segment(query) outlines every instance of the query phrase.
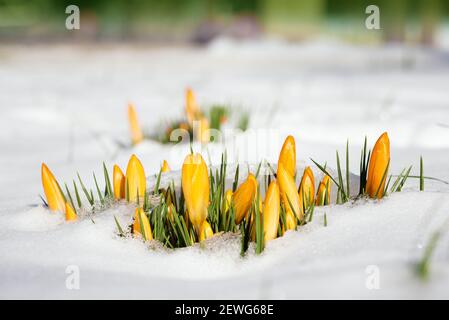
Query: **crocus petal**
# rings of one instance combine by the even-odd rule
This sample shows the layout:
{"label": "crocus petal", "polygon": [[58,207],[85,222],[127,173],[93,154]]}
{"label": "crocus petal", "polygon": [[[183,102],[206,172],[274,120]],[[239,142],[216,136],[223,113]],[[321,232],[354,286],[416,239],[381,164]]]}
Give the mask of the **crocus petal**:
{"label": "crocus petal", "polygon": [[301,209],[304,211],[305,210],[314,203],[315,192],[315,188],[314,175],[312,170],[310,167],[306,167],[302,178],[301,181],[299,193],[299,197],[301,205]]}
{"label": "crocus petal", "polygon": [[211,238],[213,235],[213,231],[210,225],[207,221],[204,221],[201,226],[200,231],[199,240],[202,241]]}
{"label": "crocus petal", "polygon": [[[292,230],[296,229],[297,225],[297,220],[293,213],[294,212],[288,211],[286,213],[286,229],[288,230]],[[285,230],[284,231],[285,233]]]}
{"label": "crocus petal", "polygon": [[256,179],[253,174],[249,174],[245,182],[240,185],[233,195],[232,198],[235,210],[235,220],[236,224],[240,224],[243,219],[249,212],[255,196],[257,189],[258,184]]}
{"label": "crocus petal", "polygon": [[[366,191],[368,195],[372,198],[376,198],[376,194],[378,190],[377,198],[379,199],[383,197],[383,193],[385,186],[387,174],[386,172],[390,159],[390,143],[389,138],[386,132],[380,136],[375,145],[371,154],[368,171],[368,174],[366,186]],[[385,173],[385,177],[382,182],[382,180]]]}
{"label": "crocus petal", "polygon": [[162,172],[164,173],[166,172],[170,172],[170,168],[167,161],[165,160],[164,159],[162,167],[160,168],[162,168]]}
{"label": "crocus petal", "polygon": [[48,206],[51,211],[56,211],[65,212],[65,199],[57,182],[53,174],[46,165],[42,162],[41,171],[41,175],[42,183]]}
{"label": "crocus petal", "polygon": [[209,142],[210,138],[209,122],[207,118],[203,116],[198,120],[199,124],[196,130],[196,138],[198,141],[205,142]]}
{"label": "crocus petal", "polygon": [[135,145],[139,143],[143,140],[143,133],[138,120],[137,113],[136,114],[135,108],[133,104],[129,104],[128,107],[128,116],[130,127],[132,143]]}
{"label": "crocus petal", "polygon": [[145,172],[143,167],[139,159],[133,154],[129,160],[126,172],[126,180],[128,193],[127,198],[128,196],[129,201],[136,201],[138,197],[144,197],[146,190],[146,181]]}
{"label": "crocus petal", "polygon": [[143,235],[145,240],[152,240],[153,238],[151,227],[149,220],[142,208],[136,208],[134,220],[133,225],[133,234],[142,234],[141,226],[142,226],[144,230],[144,234]]}
{"label": "crocus petal", "polygon": [[325,175],[319,185],[319,186],[316,197],[316,205],[319,206],[328,205],[330,202],[330,197],[331,183],[329,175]]}
{"label": "crocus petal", "polygon": [[202,224],[205,220],[207,216],[207,211],[209,203],[209,179],[207,166],[200,154],[189,154],[185,159],[182,168],[182,188],[190,220],[198,233]]}
{"label": "crocus petal", "polygon": [[126,195],[126,178],[122,171],[118,165],[114,165],[113,170],[113,182],[114,194],[114,198],[118,200],[123,199],[125,199]]}
{"label": "crocus petal", "polygon": [[77,216],[75,211],[72,207],[67,201],[65,204],[65,215],[66,221],[75,221],[77,220]]}
{"label": "crocus petal", "polygon": [[276,238],[278,230],[279,223],[280,209],[280,192],[278,184],[276,181],[272,181],[269,186],[265,197],[263,213],[263,218],[264,236],[265,242]]}
{"label": "crocus petal", "polygon": [[278,180],[281,193],[282,200],[284,204],[286,210],[287,220],[287,229],[290,230],[297,226],[296,225],[295,214],[301,221],[303,218],[303,214],[300,203],[299,195],[297,191],[294,179],[290,174],[284,167],[283,163],[278,163],[278,169],[277,180]]}
{"label": "crocus petal", "polygon": [[287,172],[293,177],[295,176],[296,170],[296,153],[295,140],[293,136],[289,135],[285,140],[280,153],[279,156],[278,164],[282,163]]}
{"label": "crocus petal", "polygon": [[224,197],[225,199],[225,208],[224,212],[226,212],[230,209],[232,201],[232,197],[233,193],[232,190],[227,190]]}

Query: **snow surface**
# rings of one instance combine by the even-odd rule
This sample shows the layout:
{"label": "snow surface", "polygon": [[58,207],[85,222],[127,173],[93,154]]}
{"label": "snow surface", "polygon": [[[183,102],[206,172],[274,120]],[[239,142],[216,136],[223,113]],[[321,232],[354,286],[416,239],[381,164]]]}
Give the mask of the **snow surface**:
{"label": "snow surface", "polygon": [[[244,43],[221,39],[206,48],[169,47],[163,48],[116,45],[84,46],[0,46],[0,298],[275,298],[449,298],[449,237],[444,234],[432,260],[430,280],[423,282],[415,276],[414,269],[431,235],[449,216],[449,185],[426,181],[426,192],[418,192],[418,180],[409,180],[404,191],[380,201],[362,201],[317,209],[312,223],[269,243],[261,256],[256,256],[251,249],[247,257],[241,259],[239,236],[228,234],[209,240],[203,249],[198,246],[170,251],[159,246],[117,236],[113,215],[117,216],[123,226],[131,221],[132,206],[120,205],[76,223],[65,223],[63,218],[44,209],[38,196],[43,193],[40,180],[40,164],[45,161],[60,181],[72,181],[78,170],[85,181],[91,182],[92,170],[100,176],[102,160],[110,167],[117,162],[123,169],[133,152],[142,160],[151,184],[163,159],[167,159],[173,170],[180,170],[188,145],[166,146],[147,141],[133,148],[119,149],[115,141],[129,142],[125,108],[128,101],[135,102],[142,122],[150,131],[164,120],[176,118],[182,109],[185,86],[193,87],[201,104],[226,103],[252,112],[250,130],[225,140],[230,164],[254,165],[263,158],[274,163],[286,135],[291,134],[296,138],[299,166],[311,165],[310,158],[335,167],[335,149],[343,156],[346,140],[350,141],[351,171],[357,174],[360,149],[366,134],[371,146],[383,131],[388,131],[391,142],[391,171],[397,173],[410,164],[414,165],[413,173],[418,174],[419,156],[423,154],[426,175],[449,180],[449,52],[403,46],[363,47],[331,42],[292,44],[272,40]],[[74,264],[80,268],[80,290],[66,289],[66,267]],[[223,145],[193,146],[216,165]],[[379,289],[369,289],[371,265],[379,269]],[[324,213],[329,224],[324,227]]]}

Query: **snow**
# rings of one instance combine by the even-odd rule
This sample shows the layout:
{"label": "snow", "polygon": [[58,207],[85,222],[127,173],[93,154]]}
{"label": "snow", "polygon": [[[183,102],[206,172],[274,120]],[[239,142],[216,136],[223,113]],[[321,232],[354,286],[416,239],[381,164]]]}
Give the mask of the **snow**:
{"label": "snow", "polygon": [[[40,164],[45,161],[59,180],[70,182],[78,170],[85,181],[91,181],[92,170],[101,176],[102,160],[111,168],[115,162],[124,168],[132,152],[142,160],[151,186],[162,160],[166,158],[174,172],[164,177],[163,183],[178,175],[189,145],[165,146],[149,140],[133,148],[119,149],[115,141],[128,142],[126,102],[134,101],[141,120],[149,131],[166,119],[176,118],[182,109],[184,87],[193,87],[202,106],[220,101],[252,112],[249,132],[225,137],[230,176],[238,160],[244,173],[247,163],[252,170],[262,158],[275,164],[285,136],[291,134],[296,138],[299,172],[314,159],[334,168],[336,148],[343,159],[346,140],[350,141],[351,171],[357,174],[360,151],[365,134],[371,146],[383,131],[388,131],[391,141],[392,173],[412,164],[416,175],[419,167],[419,156],[423,155],[426,175],[449,180],[448,158],[449,154],[449,53],[442,50],[400,46],[366,47],[333,42],[316,42],[295,44],[266,40],[246,43],[222,38],[207,48],[171,47],[161,48],[119,45],[79,46],[0,46],[0,248],[0,298],[275,298],[449,298],[448,234],[444,234],[432,260],[430,279],[424,283],[415,274],[415,265],[422,255],[430,236],[448,217],[449,185],[426,180],[426,192],[418,192],[418,180],[409,180],[404,190],[381,201],[366,200],[317,208],[313,222],[268,244],[263,254],[257,257],[251,247],[248,256],[241,258],[239,235],[227,234],[208,240],[205,246],[171,250],[116,235],[115,215],[123,226],[131,221],[133,207],[121,204],[75,223],[66,223],[61,215],[51,213],[41,206]],[[214,164],[218,164],[223,144],[201,146],[197,144],[193,147]],[[80,290],[68,290],[66,267],[76,265],[80,271]],[[379,271],[379,289],[368,289],[372,266]],[[357,177],[352,175],[353,191],[357,188]]]}

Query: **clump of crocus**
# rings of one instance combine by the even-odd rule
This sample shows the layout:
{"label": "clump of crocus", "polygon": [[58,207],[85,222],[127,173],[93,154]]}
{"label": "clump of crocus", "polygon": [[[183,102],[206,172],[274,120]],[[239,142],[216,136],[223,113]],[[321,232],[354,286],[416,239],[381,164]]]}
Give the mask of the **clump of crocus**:
{"label": "clump of crocus", "polygon": [[58,183],[53,174],[46,165],[47,164],[42,163],[41,170],[41,175],[42,183],[48,206],[51,211],[56,211],[65,212],[66,204],[65,198],[62,192]]}
{"label": "clump of crocus", "polygon": [[306,212],[308,208],[314,204],[315,191],[315,187],[314,176],[312,169],[310,167],[306,167],[304,171],[303,177],[302,177],[299,190],[299,197],[301,205],[301,209],[304,214]]}
{"label": "clump of crocus", "polygon": [[128,116],[130,127],[132,144],[135,145],[139,143],[143,140],[144,136],[140,125],[134,105],[130,103],[128,106]]}
{"label": "clump of crocus", "polygon": [[389,138],[386,132],[380,136],[375,145],[372,151],[369,163],[368,174],[366,185],[366,191],[369,197],[379,199],[383,197],[390,159],[390,143]]}
{"label": "clump of crocus", "polygon": [[200,154],[189,154],[185,159],[182,168],[182,189],[187,209],[189,213],[189,218],[198,234],[200,233],[200,228],[207,217],[209,201],[209,179],[207,166]]}
{"label": "clump of crocus", "polygon": [[263,211],[264,243],[276,238],[278,230],[279,225],[280,207],[280,192],[278,184],[276,181],[272,181],[269,186],[265,198]]}
{"label": "clump of crocus", "polygon": [[278,164],[282,163],[287,172],[291,175],[290,176],[294,177],[296,173],[296,153],[295,140],[293,136],[289,135],[285,140],[281,150],[279,156]]}
{"label": "clump of crocus", "polygon": [[126,195],[126,178],[122,171],[118,165],[114,165],[113,170],[113,181],[114,197],[116,200],[125,199]]}
{"label": "clump of crocus", "polygon": [[316,196],[316,204],[317,206],[321,206],[330,204],[330,199],[331,181],[329,176],[325,174],[319,185],[318,190]]}
{"label": "clump of crocus", "polygon": [[129,160],[126,172],[126,188],[127,192],[126,197],[129,201],[136,201],[138,197],[141,198],[145,196],[146,190],[146,178],[144,169],[139,159],[133,154]]}
{"label": "clump of crocus", "polygon": [[303,218],[303,213],[301,209],[301,205],[299,195],[297,191],[294,179],[290,174],[284,167],[283,163],[279,163],[277,173],[277,179],[279,183],[280,190],[283,203],[286,210],[286,225],[288,230],[296,229],[297,223],[297,219],[302,220]]}
{"label": "clump of crocus", "polygon": [[235,223],[240,224],[243,218],[247,216],[249,212],[257,191],[258,184],[256,179],[253,174],[249,174],[245,182],[241,184],[232,196],[232,203],[234,204],[235,212]]}
{"label": "clump of crocus", "polygon": [[170,172],[170,168],[167,161],[165,160],[163,160],[163,163],[161,167],[161,170],[163,173]]}
{"label": "clump of crocus", "polygon": [[143,239],[146,240],[152,240],[153,238],[151,227],[149,220],[147,216],[142,208],[136,208],[135,214],[134,221],[132,226],[133,234],[138,234],[142,235]]}

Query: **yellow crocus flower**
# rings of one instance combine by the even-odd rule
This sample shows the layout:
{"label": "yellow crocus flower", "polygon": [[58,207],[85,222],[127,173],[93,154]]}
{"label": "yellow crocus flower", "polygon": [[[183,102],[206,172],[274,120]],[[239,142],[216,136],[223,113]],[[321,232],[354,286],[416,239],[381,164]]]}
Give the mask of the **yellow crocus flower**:
{"label": "yellow crocus flower", "polygon": [[116,200],[125,199],[126,195],[126,178],[122,171],[118,165],[114,165],[113,170],[113,179],[114,197]]}
{"label": "yellow crocus flower", "polygon": [[294,177],[296,173],[296,153],[295,140],[293,136],[289,135],[285,140],[280,153],[279,156],[278,164],[281,163],[285,166],[284,167],[291,176]]}
{"label": "yellow crocus flower", "polygon": [[59,186],[53,174],[46,165],[45,163],[42,163],[41,170],[41,178],[44,191],[47,201],[48,206],[51,211],[56,211],[65,212],[65,199]]}
{"label": "yellow crocus flower", "polygon": [[186,102],[185,109],[189,124],[192,124],[195,119],[197,119],[198,115],[200,114],[200,110],[195,98],[195,96],[192,90],[193,89],[187,88],[186,93]]}
{"label": "yellow crocus flower", "polygon": [[303,176],[301,180],[299,192],[299,197],[301,205],[301,209],[305,212],[305,210],[314,203],[315,192],[315,188],[314,175],[312,170],[310,167],[306,167]]}
{"label": "yellow crocus flower", "polygon": [[128,106],[128,118],[130,126],[131,135],[131,139],[134,146],[135,145],[139,143],[143,140],[143,133],[139,123],[136,111],[134,105],[130,103]]}
{"label": "yellow crocus flower", "polygon": [[289,230],[295,229],[297,224],[295,214],[299,220],[303,220],[303,213],[301,209],[301,205],[298,192],[297,191],[294,179],[290,174],[285,168],[282,162],[278,164],[277,177],[281,193],[281,197],[286,210],[287,228]]}
{"label": "yellow crocus flower", "polygon": [[182,188],[190,220],[195,228],[198,233],[201,226],[206,219],[208,213],[209,197],[209,179],[207,166],[201,155],[197,153],[198,154],[189,154],[185,159],[182,168]]}
{"label": "yellow crocus flower", "polygon": [[321,206],[330,204],[330,199],[331,181],[329,176],[325,175],[319,185],[318,190],[316,196],[316,204],[317,206]]}
{"label": "yellow crocus flower", "polygon": [[151,227],[149,220],[142,208],[136,208],[134,220],[133,225],[133,234],[142,234],[141,225],[143,228],[143,238],[146,240],[152,240],[153,238]]}
{"label": "yellow crocus flower", "polygon": [[65,204],[65,217],[66,221],[76,221],[77,219],[77,215],[75,211],[72,207],[67,201]]}
{"label": "yellow crocus flower", "polygon": [[253,174],[249,174],[245,182],[241,184],[235,192],[232,197],[232,201],[234,205],[235,211],[235,220],[236,224],[240,224],[243,219],[249,212],[255,196],[257,191],[258,184],[256,179]]}
{"label": "yellow crocus flower", "polygon": [[163,163],[161,168],[163,173],[168,172],[170,172],[171,171],[167,161],[165,160],[163,160]]}
{"label": "yellow crocus flower", "polygon": [[129,160],[126,172],[126,180],[128,195],[127,193],[127,198],[131,201],[136,201],[138,197],[144,197],[146,190],[146,181],[145,172],[143,167],[139,159],[133,154]]}
{"label": "yellow crocus flower", "polygon": [[278,184],[276,181],[272,181],[269,186],[265,198],[263,212],[263,217],[264,237],[265,243],[270,240],[275,239],[277,235],[279,223],[280,209],[280,192]]}
{"label": "yellow crocus flower", "polygon": [[[372,198],[377,198],[379,199],[383,197],[384,190],[388,172],[386,172],[389,164],[390,158],[390,143],[389,138],[386,132],[380,136],[375,145],[371,154],[369,164],[367,181],[366,186],[366,191],[368,195]],[[385,178],[383,178],[385,173]]]}
{"label": "yellow crocus flower", "polygon": [[207,221],[204,221],[202,225],[201,224],[199,239],[201,241],[203,241],[212,237],[213,235],[213,231],[210,225]]}

